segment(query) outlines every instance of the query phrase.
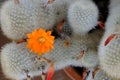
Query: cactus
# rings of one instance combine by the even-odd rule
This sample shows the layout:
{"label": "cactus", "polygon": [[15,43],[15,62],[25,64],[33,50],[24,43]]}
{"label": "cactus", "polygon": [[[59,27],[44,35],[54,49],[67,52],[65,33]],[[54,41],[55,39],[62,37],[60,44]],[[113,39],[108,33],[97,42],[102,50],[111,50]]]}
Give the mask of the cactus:
{"label": "cactus", "polygon": [[120,54],[120,48],[119,50],[120,44],[119,46],[120,39],[120,35],[117,35],[116,37],[109,42],[107,46],[102,45],[104,44],[100,45],[99,54],[101,68],[110,76],[114,78],[116,78],[120,79],[120,75],[118,74],[120,71],[119,64],[120,66],[119,62],[120,64],[120,57],[119,59],[120,55],[119,52]]}
{"label": "cactus", "polygon": [[[38,1],[40,0],[32,1],[32,0],[28,2],[26,1],[28,0],[20,0],[20,4],[24,5],[25,4],[27,3],[29,5],[25,5],[25,8],[20,5],[18,7],[18,4],[14,4],[12,0],[12,2],[10,1],[5,3],[2,9],[2,18],[0,18],[4,21],[1,22],[3,27],[2,28],[5,35],[9,38],[14,40],[18,40],[24,38],[26,38],[25,34],[32,31],[33,29],[37,29],[41,27],[47,29],[52,29],[50,28],[54,26],[54,25],[58,23],[64,19],[66,19],[65,17],[67,13],[68,8],[71,3],[75,1],[71,0],[71,1],[66,0],[60,1],[62,0],[56,0],[52,3],[47,5],[49,6],[45,7],[44,8],[44,4],[46,4],[48,0],[42,0]],[[22,15],[21,19],[21,21],[19,17],[16,18],[15,16],[17,15],[18,16]],[[32,9],[29,8],[30,5],[33,5],[35,6],[32,6]],[[29,10],[30,10],[26,15],[25,11]],[[21,7],[23,12],[19,11],[19,10]],[[11,11],[9,12],[8,13],[8,8]],[[31,15],[34,17],[29,18],[30,16]],[[9,18],[4,18],[6,16]],[[17,20],[18,19],[17,23],[15,20]],[[11,5],[12,3],[14,5]],[[8,21],[9,19],[10,21],[10,22]],[[11,25],[11,26],[9,25],[10,23]],[[36,5],[33,4],[38,4]],[[11,4],[9,4],[10,2]],[[6,28],[7,26],[7,30]],[[9,32],[8,30],[9,28]]]}
{"label": "cactus", "polygon": [[[54,64],[55,70],[58,70],[63,68],[69,65],[78,66],[93,67],[97,65],[98,64],[98,60],[96,52],[96,43],[91,39],[95,39],[92,37],[95,37],[96,34],[92,33],[92,34],[84,36],[79,37],[79,38],[74,36],[68,39],[56,39],[54,46],[56,48],[52,50],[51,51],[49,54],[44,54],[39,58],[45,58],[52,61]],[[41,69],[42,65],[41,66],[42,62],[43,61],[39,62],[37,61],[38,64],[35,63],[34,59],[36,55],[35,54],[30,52],[25,46],[26,46],[26,42],[18,44],[14,43],[7,44],[1,51],[1,60],[2,68],[4,73],[8,78],[17,79],[24,79],[26,76],[23,70],[28,70],[30,76],[34,76],[38,75],[42,73],[42,71],[46,72],[48,68],[49,64],[46,62],[44,62],[45,69]],[[83,54],[80,52],[84,51],[84,53]],[[37,69],[40,68],[40,70]],[[94,46],[93,44],[94,42]]]}
{"label": "cactus", "polygon": [[55,18],[52,10],[54,9],[50,8],[45,8],[43,7],[46,1],[44,0],[20,0],[19,4],[15,4],[12,0],[8,1],[6,1],[6,3],[2,6],[1,13],[1,21],[3,33],[9,38],[13,40],[19,40],[23,38],[26,38],[26,33],[28,33],[34,30],[34,29],[43,28],[47,29],[51,29],[55,23]]}
{"label": "cactus", "polygon": [[[42,56],[45,57],[48,59],[53,60],[53,61],[55,65],[56,70],[63,68],[69,65],[78,66],[84,66],[89,67],[94,66],[98,63],[97,62],[96,50],[95,50],[90,46],[89,46],[91,43],[91,39],[89,43],[89,41],[86,41],[84,40],[89,37],[84,36],[84,37],[82,36],[81,38],[77,38],[73,37],[69,39],[62,40],[60,39],[56,40],[56,42],[54,46],[55,46],[55,50],[54,48],[50,53],[51,54],[46,54]],[[80,55],[82,54],[81,51],[85,51],[85,55],[84,52],[82,56]],[[94,61],[95,59],[96,61]]]}
{"label": "cactus", "polygon": [[115,6],[117,7],[111,8],[110,13],[110,14],[106,23],[106,28],[105,28],[106,30],[104,35],[101,41],[99,48],[99,53],[98,51],[100,62],[101,67],[105,72],[105,73],[111,77],[118,79],[120,79],[120,75],[118,74],[120,71],[119,64],[120,66],[119,61],[120,63],[120,56],[119,52],[120,54],[120,48],[119,50],[120,44],[119,45],[120,39],[120,33],[119,35],[120,31],[120,14],[118,13],[120,9],[120,6]]}
{"label": "cactus", "polygon": [[42,61],[36,62],[35,60],[35,56],[37,55],[35,55],[29,51],[30,50],[25,47],[26,45],[26,43],[17,44],[13,42],[13,43],[6,44],[3,48],[1,52],[1,59],[2,69],[4,73],[6,76],[7,77],[13,79],[19,79],[17,80],[25,79],[26,77],[25,69],[26,70],[30,71],[29,72],[29,74],[31,77],[41,74],[43,70],[42,68],[42,64],[46,65],[46,69],[47,67],[47,63]]}
{"label": "cactus", "polygon": [[[18,0],[21,1],[17,4],[12,1],[13,0],[8,0],[3,5],[1,11],[1,21],[2,27],[1,27],[4,34],[13,41],[17,40],[18,42],[18,43],[14,42],[7,44],[2,48],[1,52],[1,56],[0,56],[3,73],[9,78],[14,79],[25,79],[29,74],[31,78],[32,77],[37,76],[43,73],[49,72],[48,69],[50,65],[50,62],[54,63],[54,66],[55,70],[63,69],[65,67],[69,66],[69,65],[81,67],[86,67],[86,68],[98,66],[99,64],[97,51],[100,40],[102,36],[103,31],[101,30],[96,30],[98,29],[91,30],[97,25],[98,17],[98,9],[92,0],[56,0],[52,2],[48,2],[51,0]],[[56,31],[60,36],[60,38],[56,38],[55,40],[54,47],[48,54],[43,54],[40,56],[32,52],[28,49],[26,47],[27,42],[22,42],[21,40],[25,38],[26,40],[27,38],[26,34],[31,32],[35,29],[39,29],[37,28],[43,28],[47,30],[50,29],[54,30],[52,29],[58,30],[56,29],[60,28],[60,30]],[[60,26],[54,27],[61,21],[67,21],[62,25],[58,25]],[[110,35],[103,35],[106,37],[105,40]],[[112,48],[108,46],[105,48],[101,50],[104,50],[107,48]],[[111,29],[111,33],[107,32],[110,34],[115,31]],[[106,73],[108,72],[104,70],[104,65],[103,64],[103,69]],[[19,39],[21,42],[19,43]],[[115,42],[117,43],[117,39]],[[118,46],[120,45],[116,45],[116,47]],[[115,45],[114,43],[111,44]],[[101,57],[100,60],[101,62]]]}
{"label": "cactus", "polygon": [[97,25],[98,17],[98,8],[97,7],[92,1],[88,0],[84,0],[80,1],[77,1],[69,7],[68,14],[68,19],[69,23],[72,27],[75,34],[86,34],[87,33]]}

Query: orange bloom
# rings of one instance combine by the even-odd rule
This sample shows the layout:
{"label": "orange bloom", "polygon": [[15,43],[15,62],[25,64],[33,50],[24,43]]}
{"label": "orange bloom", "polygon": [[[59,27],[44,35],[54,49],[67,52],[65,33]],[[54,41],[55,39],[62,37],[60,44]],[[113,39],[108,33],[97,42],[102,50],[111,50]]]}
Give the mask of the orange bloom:
{"label": "orange bloom", "polygon": [[47,33],[44,29],[40,29],[38,30],[34,30],[31,34],[27,34],[28,38],[27,43],[28,41],[27,48],[30,48],[32,52],[34,52],[38,54],[38,55],[42,55],[43,53],[50,52],[51,49],[55,47],[53,47],[54,41],[54,36],[51,35],[51,31],[47,31]]}

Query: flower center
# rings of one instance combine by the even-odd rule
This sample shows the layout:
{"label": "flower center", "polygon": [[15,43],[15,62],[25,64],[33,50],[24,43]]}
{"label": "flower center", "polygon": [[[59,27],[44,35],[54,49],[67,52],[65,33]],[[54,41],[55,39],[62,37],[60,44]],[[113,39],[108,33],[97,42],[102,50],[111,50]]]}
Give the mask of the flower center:
{"label": "flower center", "polygon": [[45,38],[43,37],[41,37],[37,40],[41,43],[45,42]]}

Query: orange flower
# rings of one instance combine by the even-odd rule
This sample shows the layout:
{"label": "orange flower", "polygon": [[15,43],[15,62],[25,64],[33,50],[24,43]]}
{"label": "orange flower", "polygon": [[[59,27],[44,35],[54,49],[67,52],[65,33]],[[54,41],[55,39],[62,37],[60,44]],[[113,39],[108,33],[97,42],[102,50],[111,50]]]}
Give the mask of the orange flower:
{"label": "orange flower", "polygon": [[51,31],[47,31],[47,33],[44,29],[40,29],[38,30],[34,30],[31,34],[27,34],[28,38],[27,43],[28,41],[27,48],[30,48],[32,52],[34,52],[38,54],[38,55],[42,55],[43,53],[50,52],[51,49],[55,47],[53,47],[54,41],[54,36],[51,35]]}

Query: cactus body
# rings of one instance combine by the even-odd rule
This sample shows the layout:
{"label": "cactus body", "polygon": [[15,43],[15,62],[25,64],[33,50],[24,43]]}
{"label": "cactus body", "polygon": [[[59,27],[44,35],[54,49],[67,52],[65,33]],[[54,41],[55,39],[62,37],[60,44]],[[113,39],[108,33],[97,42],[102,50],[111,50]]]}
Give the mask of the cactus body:
{"label": "cactus body", "polygon": [[102,43],[100,46],[99,53],[100,63],[101,67],[105,72],[106,73],[110,76],[114,78],[116,78],[120,79],[120,75],[118,74],[120,71],[120,66],[119,68],[120,62],[120,48],[119,50],[120,44],[119,45],[120,41],[120,35],[117,36],[109,42],[107,46],[104,46]]}
{"label": "cactus body", "polygon": [[26,34],[34,30],[35,29],[42,28],[47,29],[51,29],[55,23],[55,20],[52,9],[50,8],[45,8],[43,7],[45,3],[45,0],[34,0],[36,1],[32,0],[18,0],[20,1],[19,4],[15,4],[12,0],[8,1],[7,0],[5,4],[3,4],[1,11],[1,21],[3,33],[9,38],[13,40],[19,40],[23,38],[26,38]]}
{"label": "cactus body", "polygon": [[11,43],[6,45],[5,45],[2,50],[1,53],[1,61],[2,69],[4,73],[6,76],[7,77],[13,79],[19,79],[17,80],[25,79],[27,76],[25,72],[25,70],[27,70],[30,72],[28,73],[31,77],[41,74],[43,70],[42,69],[42,63],[47,64],[44,62],[35,62],[35,60],[34,60],[36,55],[35,55],[29,51],[26,47],[26,43],[17,44],[15,43]]}
{"label": "cactus body", "polygon": [[[85,40],[86,38],[87,37],[82,37],[82,39],[78,38],[74,38],[76,37],[64,40],[59,39],[57,40],[56,41],[54,47],[55,45],[55,49],[51,50],[50,54],[46,54],[42,56],[45,57],[48,59],[52,60],[54,62],[55,66],[55,68],[56,70],[61,69],[69,65],[78,66],[84,66],[88,67],[95,66],[97,63],[97,61],[96,50],[90,46],[87,45],[90,45],[89,41]],[[80,57],[80,52],[82,51],[85,50],[85,54],[82,54],[84,55]],[[95,59],[96,61],[94,61]],[[86,43],[87,42],[89,43]]]}
{"label": "cactus body", "polygon": [[[119,35],[120,31],[120,13],[119,15],[120,10],[120,6],[116,6],[116,7],[110,9],[110,14],[106,23],[106,28],[105,28],[106,30],[104,35],[101,41],[99,48],[99,53],[98,51],[100,62],[101,68],[104,70],[107,75],[116,79],[120,79],[120,75],[117,73],[120,73],[120,67],[119,69],[120,61],[120,48],[119,50],[120,44],[119,45],[120,41],[120,33]],[[105,43],[110,35],[113,35],[114,33],[115,35],[107,44],[106,46]]]}
{"label": "cactus body", "polygon": [[[54,46],[55,48],[48,53],[49,54],[44,54],[41,56],[39,57],[43,58],[43,57],[47,59],[52,61],[54,64],[55,70],[63,69],[65,67],[69,65],[78,66],[93,67],[97,65],[98,64],[98,60],[96,52],[96,43],[98,42],[94,42],[95,37],[96,33],[95,35],[94,33],[89,35],[79,37],[79,38],[74,36],[69,39],[64,39],[66,40],[60,39],[56,39]],[[8,78],[17,79],[22,79],[26,78],[26,75],[23,70],[29,70],[29,75],[33,77],[34,76],[39,75],[43,72],[41,71],[47,72],[48,66],[49,68],[49,63],[41,61],[39,63],[38,60],[36,65],[35,61],[32,59],[34,59],[36,55],[35,54],[30,52],[31,51],[26,48],[26,42],[18,44],[14,43],[7,44],[6,47],[5,45],[1,51],[1,60],[2,68],[4,73]],[[84,50],[86,52],[81,56],[80,52]],[[44,69],[41,67],[44,66]],[[43,66],[42,64],[43,62]]]}
{"label": "cactus body", "polygon": [[85,34],[95,27],[97,25],[98,17],[98,8],[97,7],[92,1],[88,0],[79,0],[81,1],[77,1],[69,7],[68,14],[68,20],[70,25],[72,26],[74,33],[79,34]]}

